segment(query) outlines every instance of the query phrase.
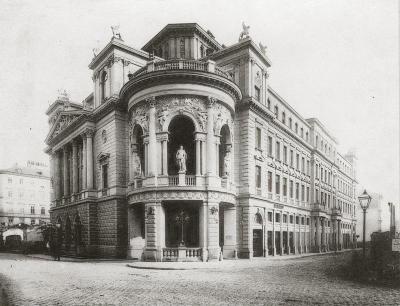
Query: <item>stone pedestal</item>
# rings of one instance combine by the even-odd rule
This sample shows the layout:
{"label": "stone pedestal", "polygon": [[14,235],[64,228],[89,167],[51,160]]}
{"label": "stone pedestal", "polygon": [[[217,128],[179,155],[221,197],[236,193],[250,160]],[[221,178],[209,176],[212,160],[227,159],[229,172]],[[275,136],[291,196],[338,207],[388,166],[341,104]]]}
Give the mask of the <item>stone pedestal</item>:
{"label": "stone pedestal", "polygon": [[178,185],[180,186],[184,186],[186,185],[185,180],[185,172],[179,172],[178,175]]}

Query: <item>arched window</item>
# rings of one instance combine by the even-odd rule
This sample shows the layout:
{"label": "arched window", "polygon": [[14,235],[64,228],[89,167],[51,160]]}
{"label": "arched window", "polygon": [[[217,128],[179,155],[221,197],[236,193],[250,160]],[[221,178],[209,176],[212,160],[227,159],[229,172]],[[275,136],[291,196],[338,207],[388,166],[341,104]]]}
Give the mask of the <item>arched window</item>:
{"label": "arched window", "polygon": [[267,100],[267,107],[270,111],[271,105],[271,103],[269,97]]}
{"label": "arched window", "polygon": [[185,58],[185,40],[183,37],[180,41],[180,58]]}
{"label": "arched window", "polygon": [[279,109],[278,111],[278,106],[275,106],[274,108],[274,112],[277,118],[278,118],[278,113]]}
{"label": "arched window", "polygon": [[166,42],[165,47],[164,53],[165,55],[164,54],[165,59],[168,59],[169,57],[169,44],[167,43]]}
{"label": "arched window", "polygon": [[303,127],[302,129],[301,127],[300,132],[301,138],[305,137],[304,136],[303,132],[304,133]]}
{"label": "arched window", "polygon": [[308,138],[309,135],[307,131],[306,134],[306,141],[310,140]]}
{"label": "arched window", "polygon": [[101,75],[100,84],[100,101],[102,104],[105,100],[106,96],[106,83],[108,75],[107,77],[107,71],[103,71]]}
{"label": "arched window", "polygon": [[289,128],[292,129],[292,118],[289,118]]}
{"label": "arched window", "polygon": [[298,125],[299,124],[295,123],[295,132],[297,135],[298,131]]}
{"label": "arched window", "polygon": [[285,124],[286,120],[285,112],[282,112],[282,123]]}

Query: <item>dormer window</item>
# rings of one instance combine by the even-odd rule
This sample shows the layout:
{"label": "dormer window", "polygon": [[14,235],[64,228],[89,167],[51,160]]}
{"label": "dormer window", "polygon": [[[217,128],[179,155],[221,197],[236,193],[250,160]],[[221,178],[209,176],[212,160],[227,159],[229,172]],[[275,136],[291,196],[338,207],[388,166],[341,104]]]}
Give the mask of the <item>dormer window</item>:
{"label": "dormer window", "polygon": [[106,71],[103,71],[101,75],[100,84],[100,100],[102,104],[105,100],[106,96],[106,86],[107,76],[108,78],[107,73]]}

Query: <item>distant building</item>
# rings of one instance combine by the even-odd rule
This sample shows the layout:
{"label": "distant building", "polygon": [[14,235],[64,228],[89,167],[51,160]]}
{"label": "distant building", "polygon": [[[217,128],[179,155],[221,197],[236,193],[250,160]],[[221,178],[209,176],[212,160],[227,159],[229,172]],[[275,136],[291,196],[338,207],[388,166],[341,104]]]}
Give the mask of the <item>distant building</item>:
{"label": "distant building", "polygon": [[145,260],[208,260],[239,257],[246,258],[335,250],[354,247],[356,222],[355,215],[356,157],[352,154],[341,155],[337,150],[337,139],[315,118],[305,119],[268,85],[270,61],[265,54],[265,47],[255,44],[248,35],[248,27],[244,27],[238,43],[223,48],[210,33],[198,24],[168,24],[140,50],[127,46],[118,34],[95,56],[89,66],[93,71],[93,92],[80,104],[71,102],[65,94],[55,101],[46,112],[49,117],[49,133],[46,140],[53,179],[51,221],[59,222],[64,233],[64,248],[92,256],[141,258]]}
{"label": "distant building", "polygon": [[[369,207],[366,214],[366,241],[371,241],[371,233],[379,231],[389,231],[390,223],[390,213],[389,208],[387,203],[383,202],[383,198],[381,194],[368,192],[372,199]],[[363,212],[360,206],[361,205],[357,205],[356,217],[359,223],[356,232],[359,236],[358,240],[362,242],[363,228]],[[361,194],[361,190],[359,193]]]}
{"label": "distant building", "polygon": [[28,161],[27,166],[23,168],[17,164],[10,168],[0,170],[0,225],[5,226],[21,223],[33,225],[45,222],[49,222],[50,194],[50,180],[47,166],[41,163]]}

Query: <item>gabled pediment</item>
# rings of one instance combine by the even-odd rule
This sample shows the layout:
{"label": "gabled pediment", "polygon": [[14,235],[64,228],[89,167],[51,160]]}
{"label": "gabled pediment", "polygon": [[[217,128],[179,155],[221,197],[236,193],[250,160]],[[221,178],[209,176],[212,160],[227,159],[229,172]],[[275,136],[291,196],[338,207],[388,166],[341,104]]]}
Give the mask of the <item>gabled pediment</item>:
{"label": "gabled pediment", "polygon": [[64,130],[74,122],[81,116],[84,115],[79,111],[75,111],[71,112],[61,111],[57,116],[53,124],[45,141],[48,142]]}

